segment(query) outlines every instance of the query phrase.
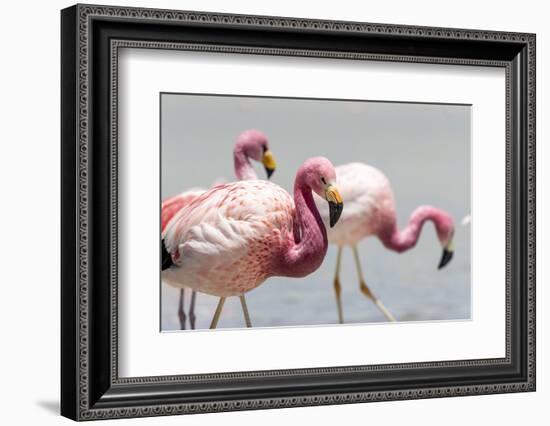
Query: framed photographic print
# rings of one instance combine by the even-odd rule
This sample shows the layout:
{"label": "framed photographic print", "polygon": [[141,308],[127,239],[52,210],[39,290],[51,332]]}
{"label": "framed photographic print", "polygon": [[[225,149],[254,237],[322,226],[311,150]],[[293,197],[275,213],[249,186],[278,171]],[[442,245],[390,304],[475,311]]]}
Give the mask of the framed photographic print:
{"label": "framed photographic print", "polygon": [[62,375],[61,414],[76,420],[148,416],[527,391],[535,391],[535,34],[502,32],[84,5],[77,5],[61,11],[62,87]]}

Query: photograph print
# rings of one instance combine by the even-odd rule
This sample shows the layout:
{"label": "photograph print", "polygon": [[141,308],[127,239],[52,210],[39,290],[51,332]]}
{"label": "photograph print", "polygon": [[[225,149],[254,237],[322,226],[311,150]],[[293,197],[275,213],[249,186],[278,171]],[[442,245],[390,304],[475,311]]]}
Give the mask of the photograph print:
{"label": "photograph print", "polygon": [[161,255],[160,280],[161,307],[160,330],[164,332],[215,329],[308,326],[430,321],[462,321],[471,320],[471,105],[328,99],[261,97],[180,93],[160,93],[161,198],[159,227]]}

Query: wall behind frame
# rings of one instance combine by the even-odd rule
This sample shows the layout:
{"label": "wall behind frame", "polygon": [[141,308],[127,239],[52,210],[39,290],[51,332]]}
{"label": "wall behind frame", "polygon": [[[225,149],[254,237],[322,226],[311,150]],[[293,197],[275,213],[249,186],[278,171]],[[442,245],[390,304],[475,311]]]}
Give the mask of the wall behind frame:
{"label": "wall behind frame", "polygon": [[[67,1],[54,0],[47,2],[9,2],[3,5],[2,46],[2,66],[0,70],[0,103],[3,120],[0,129],[0,173],[3,201],[0,213],[1,256],[0,281],[0,319],[3,347],[0,366],[2,376],[1,397],[7,401],[1,413],[7,424],[39,423],[43,425],[68,424],[69,420],[59,417],[59,157],[59,63],[60,9],[72,5]],[[482,414],[498,425],[517,425],[535,419],[550,398],[550,368],[545,361],[549,356],[550,316],[547,311],[550,291],[545,285],[550,279],[550,227],[544,218],[550,217],[550,170],[544,166],[550,163],[550,150],[544,142],[548,138],[550,126],[541,119],[550,114],[548,85],[546,76],[550,75],[550,30],[545,19],[544,2],[529,0],[520,2],[507,0],[482,2],[471,0],[445,4],[438,1],[359,2],[351,0],[332,2],[277,0],[258,2],[247,0],[185,0],[149,0],[115,1],[103,0],[104,4],[227,12],[449,27],[528,32],[537,32],[537,101],[538,117],[537,184],[538,190],[537,217],[538,289],[537,293],[538,381],[536,393],[441,399],[204,415],[200,416],[108,421],[102,424],[129,422],[133,424],[214,425],[257,425],[302,424],[315,419],[317,424],[335,425],[343,422],[391,425],[395,424],[463,426],[476,423]]]}

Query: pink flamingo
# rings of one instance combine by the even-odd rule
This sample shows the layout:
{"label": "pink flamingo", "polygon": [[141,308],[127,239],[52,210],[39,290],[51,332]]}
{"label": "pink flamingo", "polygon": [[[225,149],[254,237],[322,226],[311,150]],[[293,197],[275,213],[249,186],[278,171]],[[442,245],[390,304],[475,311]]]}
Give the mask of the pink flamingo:
{"label": "pink flamingo", "polygon": [[[362,293],[375,303],[388,320],[395,321],[395,319],[365,283],[359,259],[357,245],[360,240],[371,235],[377,236],[385,247],[396,252],[401,253],[415,246],[419,238],[422,227],[426,221],[433,221],[437,235],[443,249],[443,253],[438,268],[440,269],[450,262],[453,254],[452,240],[454,232],[454,223],[452,218],[446,211],[430,206],[420,206],[412,212],[407,226],[400,231],[397,224],[394,197],[389,181],[384,174],[375,168],[361,163],[351,163],[336,167],[337,181],[343,197],[346,201],[346,209],[337,225],[328,232],[328,240],[338,246],[334,284],[334,288],[337,304],[339,322],[343,324],[343,317],[339,276],[342,250],[345,245],[352,247]],[[328,213],[322,204],[316,199],[321,214],[327,221]]]}
{"label": "pink flamingo", "polygon": [[[235,174],[238,180],[253,180],[258,178],[250,162],[250,159],[260,162],[264,165],[268,180],[276,169],[276,163],[272,153],[269,148],[268,139],[262,132],[254,129],[250,129],[239,134],[234,146],[233,154],[234,160],[234,168]],[[200,188],[194,188],[163,200],[161,210],[161,233],[163,233],[168,223],[175,215],[180,210],[206,191]],[[186,316],[184,310],[184,288],[181,287],[178,308],[178,315],[181,329],[185,329]],[[196,300],[196,291],[192,290],[190,305],[188,314],[191,328],[194,329],[196,317],[194,311]]]}
{"label": "pink flamingo", "polygon": [[313,199],[313,191],[329,203],[329,223],[332,228],[338,220],[343,210],[342,198],[335,186],[335,171],[330,161],[322,157],[315,157],[305,161],[296,174],[294,188],[294,201],[284,189],[270,182],[257,180],[235,182],[217,186],[201,195],[177,213],[166,229],[162,243],[162,277],[168,279],[174,285],[191,288],[220,298],[210,328],[216,328],[226,297],[239,296],[247,327],[252,326],[246,305],[245,293],[259,286],[268,278],[272,276],[303,277],[315,271],[321,264],[326,254],[328,243],[326,229]]}

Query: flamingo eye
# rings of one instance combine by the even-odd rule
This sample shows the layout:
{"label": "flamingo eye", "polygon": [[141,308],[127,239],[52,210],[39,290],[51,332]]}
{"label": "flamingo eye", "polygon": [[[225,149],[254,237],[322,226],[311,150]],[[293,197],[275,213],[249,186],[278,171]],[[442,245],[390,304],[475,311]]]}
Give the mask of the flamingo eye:
{"label": "flamingo eye", "polygon": [[325,181],[324,177],[321,177],[321,179],[322,183],[326,185],[326,181]]}

